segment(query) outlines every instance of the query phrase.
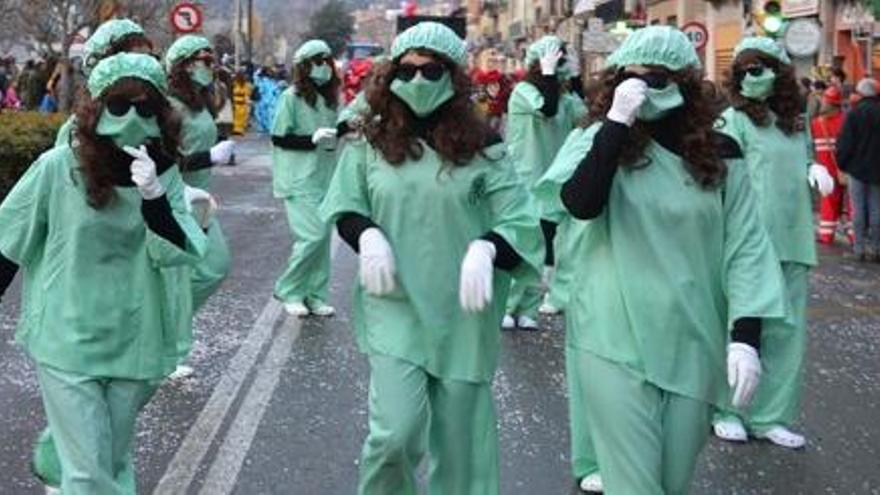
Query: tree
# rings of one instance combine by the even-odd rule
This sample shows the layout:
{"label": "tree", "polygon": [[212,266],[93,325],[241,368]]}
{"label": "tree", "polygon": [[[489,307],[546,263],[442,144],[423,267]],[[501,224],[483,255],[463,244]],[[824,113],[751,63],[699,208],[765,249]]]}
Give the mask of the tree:
{"label": "tree", "polygon": [[313,13],[309,20],[309,29],[304,35],[305,39],[321,39],[329,44],[334,55],[339,55],[343,51],[354,32],[354,19],[345,3],[339,0],[328,0],[330,1]]}

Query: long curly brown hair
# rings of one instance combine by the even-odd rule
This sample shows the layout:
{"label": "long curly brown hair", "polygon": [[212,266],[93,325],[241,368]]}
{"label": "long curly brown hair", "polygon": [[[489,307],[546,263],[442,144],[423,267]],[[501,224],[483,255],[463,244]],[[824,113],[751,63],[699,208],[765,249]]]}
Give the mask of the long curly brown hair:
{"label": "long curly brown hair", "polygon": [[216,117],[218,109],[214,107],[213,100],[213,93],[210,87],[201,87],[192,81],[187,68],[189,64],[197,59],[205,50],[203,50],[186,59],[179,61],[173,65],[168,75],[169,87],[169,93],[183,103],[191,112],[200,112],[205,109],[208,109],[212,116]]}
{"label": "long curly brown hair", "polygon": [[166,98],[159,93],[152,85],[135,78],[122,78],[114,84],[98,99],[86,98],[81,99],[75,113],[77,143],[75,148],[78,158],[80,171],[84,180],[89,205],[99,210],[107,206],[115,197],[116,178],[120,175],[116,169],[121,166],[118,162],[120,158],[130,161],[130,157],[122,152],[108,137],[97,135],[98,123],[105,107],[104,102],[114,98],[122,98],[131,99],[146,95],[148,104],[154,109],[161,132],[161,142],[157,144],[165,155],[172,157],[178,157],[180,133],[181,126],[179,117]]}
{"label": "long curly brown hair", "polygon": [[305,60],[295,65],[293,72],[293,83],[299,96],[303,98],[310,106],[315,107],[319,93],[323,97],[327,106],[334,109],[337,107],[341,82],[335,69],[335,63],[331,57],[324,57],[324,63],[329,65],[331,69],[331,78],[329,82],[319,87],[310,77],[310,73],[313,66],[312,59]]}
{"label": "long curly brown hair", "polygon": [[[419,54],[432,58],[446,65],[450,75],[455,94],[451,99],[439,107],[429,118],[435,123],[430,132],[431,145],[443,160],[456,166],[464,166],[483,150],[491,133],[487,123],[476,112],[471,96],[474,92],[473,84],[465,69],[432,51],[416,50]],[[366,84],[365,95],[371,111],[366,117],[365,135],[372,146],[380,151],[387,162],[398,166],[408,159],[417,160],[423,156],[424,150],[417,133],[416,116],[405,103],[391,92],[390,86],[395,77],[398,61],[389,61],[375,67],[373,76]]]}
{"label": "long curly brown hair", "polygon": [[[716,187],[725,179],[727,170],[725,163],[718,155],[715,146],[713,126],[718,116],[719,109],[705,90],[702,80],[702,73],[696,69],[689,68],[669,73],[669,81],[677,83],[685,102],[683,106],[674,111],[683,117],[676,120],[680,126],[682,157],[688,171],[698,184],[707,188]],[[589,112],[581,127],[587,127],[593,123],[603,120],[611,107],[615,89],[626,77],[621,69],[611,68],[602,73],[597,84],[592,89]],[[625,167],[636,168],[651,165],[644,161],[644,153],[651,140],[650,127],[648,123],[637,120],[632,127],[627,145],[623,147],[619,163]]]}
{"label": "long curly brown hair", "polygon": [[[805,104],[793,67],[757,50],[744,50],[736,58],[732,67],[725,75],[724,87],[728,95],[733,108],[745,113],[755,126],[766,127],[772,123],[771,113],[776,116],[775,125],[787,135],[805,130],[803,115]],[[758,63],[773,70],[776,75],[772,95],[764,101],[745,98],[741,93],[741,83],[745,75],[744,67]]]}

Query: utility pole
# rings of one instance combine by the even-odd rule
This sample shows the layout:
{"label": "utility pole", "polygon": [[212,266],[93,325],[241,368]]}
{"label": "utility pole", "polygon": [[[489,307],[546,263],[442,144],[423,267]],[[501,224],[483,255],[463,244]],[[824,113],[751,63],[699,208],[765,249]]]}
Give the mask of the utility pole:
{"label": "utility pole", "polygon": [[242,11],[241,0],[235,0],[234,5],[235,14],[234,12],[233,30],[234,52],[234,62],[236,73],[241,66],[242,23]]}
{"label": "utility pole", "polygon": [[248,35],[247,42],[247,55],[248,61],[253,61],[253,33],[254,29],[253,10],[253,0],[248,0],[248,11],[247,18],[248,22],[247,31]]}

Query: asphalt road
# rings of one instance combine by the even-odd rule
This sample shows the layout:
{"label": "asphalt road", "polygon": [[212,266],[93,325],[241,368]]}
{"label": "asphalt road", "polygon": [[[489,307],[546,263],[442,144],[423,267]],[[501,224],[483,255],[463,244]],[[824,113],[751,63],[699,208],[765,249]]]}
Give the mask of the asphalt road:
{"label": "asphalt road", "polygon": [[[137,440],[137,466],[141,494],[352,494],[356,485],[358,456],[366,431],[366,391],[368,372],[365,358],[356,351],[351,332],[350,294],[357,262],[347,247],[335,241],[331,300],[340,312],[334,319],[289,320],[271,299],[272,284],[287,258],[291,241],[281,204],[272,198],[267,141],[251,137],[240,146],[237,166],[217,169],[214,187],[222,205],[221,220],[235,256],[232,275],[198,316],[196,344],[190,360],[197,374],[185,380],[165,384],[140,417]],[[822,251],[822,265],[814,272],[810,308],[810,341],[803,411],[799,425],[808,437],[808,447],[795,453],[760,442],[738,447],[712,440],[702,456],[692,491],[699,494],[758,493],[822,493],[863,494],[880,492],[880,267],[843,260],[839,247]],[[568,466],[567,412],[562,357],[564,331],[561,317],[543,320],[546,330],[538,333],[513,332],[503,334],[504,352],[495,385],[500,430],[502,495],[575,494]],[[31,362],[13,343],[13,330],[18,308],[17,287],[0,307],[0,486],[0,494],[39,494],[42,489],[28,470],[31,444],[45,422]]]}

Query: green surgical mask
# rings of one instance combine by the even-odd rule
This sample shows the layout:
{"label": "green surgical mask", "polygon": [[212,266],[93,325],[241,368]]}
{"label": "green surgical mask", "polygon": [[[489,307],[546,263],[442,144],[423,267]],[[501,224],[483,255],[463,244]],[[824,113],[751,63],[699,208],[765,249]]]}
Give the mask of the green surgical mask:
{"label": "green surgical mask", "polygon": [[637,118],[643,121],[653,121],[661,119],[672,110],[681,106],[685,103],[679,87],[676,83],[670,83],[665,87],[660,89],[648,88],[645,101],[641,106],[638,113]]}
{"label": "green surgical mask", "polygon": [[138,147],[149,139],[161,137],[161,133],[156,117],[144,118],[137,114],[136,110],[133,106],[125,115],[121,116],[114,115],[105,109],[100,118],[96,130],[98,135],[109,137],[119,149],[125,146]]}
{"label": "green surgical mask", "polygon": [[309,76],[318,86],[323,85],[330,81],[332,76],[332,72],[331,69],[327,63],[317,66],[312,67]]}
{"label": "green surgical mask", "polygon": [[451,83],[450,75],[447,71],[438,81],[425,80],[420,73],[410,81],[405,81],[398,79],[394,79],[390,86],[391,91],[406,104],[419,117],[424,117],[430,114],[443,104],[453,97],[455,93]]}
{"label": "green surgical mask", "polygon": [[208,67],[203,61],[198,61],[189,66],[188,72],[190,75],[190,79],[196,84],[203,87],[209,86],[214,81],[214,73],[212,69]]}
{"label": "green surgical mask", "polygon": [[758,76],[754,76],[750,74],[746,74],[741,83],[741,95],[747,98],[761,101],[765,100],[772,94],[776,76],[772,69],[764,68],[763,72]]}

